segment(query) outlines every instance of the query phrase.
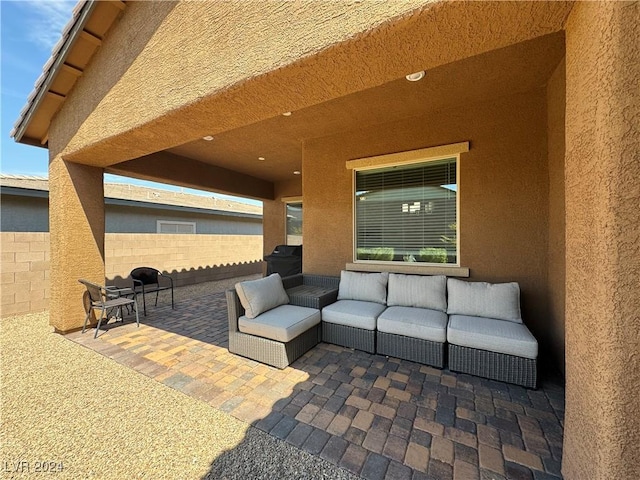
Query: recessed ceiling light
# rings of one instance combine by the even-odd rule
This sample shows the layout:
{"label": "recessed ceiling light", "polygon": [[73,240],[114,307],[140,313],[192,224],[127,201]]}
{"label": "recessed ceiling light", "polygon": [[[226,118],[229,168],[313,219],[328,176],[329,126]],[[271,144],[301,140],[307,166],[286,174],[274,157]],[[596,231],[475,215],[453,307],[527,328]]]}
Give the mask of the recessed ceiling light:
{"label": "recessed ceiling light", "polygon": [[259,162],[260,161],[264,161],[265,159],[265,157],[258,157]]}
{"label": "recessed ceiling light", "polygon": [[425,71],[420,71],[407,75],[406,78],[408,81],[415,82],[420,80],[424,78],[425,74]]}
{"label": "recessed ceiling light", "polygon": [[285,112],[281,115],[286,116],[287,116],[287,117],[292,115],[292,112],[290,111],[286,112]]}
{"label": "recessed ceiling light", "polygon": [[210,136],[205,136],[201,138],[206,141],[211,141],[215,138],[214,137],[209,135]]}
{"label": "recessed ceiling light", "polygon": [[299,175],[302,173],[299,171],[294,171],[293,174],[295,175]]}

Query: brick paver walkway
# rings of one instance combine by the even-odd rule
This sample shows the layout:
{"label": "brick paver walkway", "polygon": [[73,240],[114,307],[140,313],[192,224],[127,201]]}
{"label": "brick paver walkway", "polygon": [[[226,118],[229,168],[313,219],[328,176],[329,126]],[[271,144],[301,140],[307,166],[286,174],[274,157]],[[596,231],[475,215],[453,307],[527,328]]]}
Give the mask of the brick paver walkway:
{"label": "brick paver walkway", "polygon": [[205,297],[177,302],[175,311],[166,306],[150,307],[139,328],[128,319],[123,323],[110,323],[95,341],[92,332],[69,334],[68,338],[188,395],[197,398],[297,447],[327,460],[367,479],[389,478],[396,479],[560,479],[563,432],[564,390],[560,383],[542,378],[538,391],[520,387],[322,343],[283,371],[229,353],[227,349],[227,313],[224,293],[215,293]]}

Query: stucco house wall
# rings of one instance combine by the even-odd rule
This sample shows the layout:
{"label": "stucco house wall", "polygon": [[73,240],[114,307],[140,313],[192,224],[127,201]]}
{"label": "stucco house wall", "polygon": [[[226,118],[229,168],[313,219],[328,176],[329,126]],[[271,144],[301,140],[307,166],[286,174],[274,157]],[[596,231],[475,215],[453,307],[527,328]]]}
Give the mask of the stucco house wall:
{"label": "stucco house wall", "polygon": [[[547,360],[556,340],[548,337],[555,328],[553,322],[563,323],[563,317],[553,318],[549,315],[548,268],[548,248],[549,170],[547,152],[547,99],[545,87],[536,90],[484,103],[471,105],[399,122],[382,124],[371,128],[313,140],[305,144],[303,165],[304,251],[304,270],[311,273],[337,275],[348,263],[353,262],[353,188],[352,171],[345,168],[345,162],[352,159],[465,141],[470,141],[470,152],[461,154],[459,186],[460,206],[459,216],[460,264],[470,269],[470,279],[489,282],[518,281],[521,287],[524,319],[539,340],[544,352],[540,360]],[[271,223],[273,213],[265,211],[265,224]],[[564,359],[554,356],[555,367],[559,368]],[[265,231],[265,244],[270,241]]]}
{"label": "stucco house wall", "polygon": [[567,22],[565,195],[566,199],[566,289],[566,349],[567,353],[565,439],[563,454],[563,473],[566,478],[640,478],[640,217],[640,42],[640,2],[577,2]]}
{"label": "stucco house wall", "polygon": [[563,58],[552,75],[547,85],[547,105],[548,177],[548,251],[547,255],[548,271],[547,287],[549,320],[546,335],[551,351],[554,355],[556,365],[564,374],[565,370],[565,317],[566,283],[566,245],[565,170],[565,134],[566,62]]}
{"label": "stucco house wall", "polygon": [[[48,131],[53,212],[51,219],[52,324],[62,333],[77,328],[82,316],[76,273],[82,271],[94,279],[105,278],[103,184],[104,169],[268,200],[263,214],[275,222],[264,230],[266,253],[285,236],[282,196],[302,194],[305,214],[305,271],[334,274],[351,258],[352,186],[344,162],[354,158],[469,140],[471,149],[461,157],[461,263],[470,268],[472,279],[521,281],[525,314],[546,347],[557,341],[564,328],[554,317],[565,311],[566,383],[566,415],[562,471],[566,478],[640,478],[638,385],[640,288],[638,267],[640,175],[638,119],[640,64],[640,2],[422,2],[412,4],[401,2],[324,2],[306,12],[301,2],[232,3],[224,2],[131,2],[63,104]],[[560,65],[549,82],[507,96],[496,87],[484,101],[444,108],[383,126],[376,120],[342,133],[304,137],[301,186],[252,176],[253,166],[241,171],[221,169],[159,151],[263,121],[389,83],[417,70],[434,71],[437,67],[563,30],[566,36],[566,88]]]}

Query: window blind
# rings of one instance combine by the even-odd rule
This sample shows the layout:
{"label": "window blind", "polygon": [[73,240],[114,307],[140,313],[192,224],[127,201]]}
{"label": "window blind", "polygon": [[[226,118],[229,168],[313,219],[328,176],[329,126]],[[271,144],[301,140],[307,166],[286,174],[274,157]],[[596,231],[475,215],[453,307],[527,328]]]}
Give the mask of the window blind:
{"label": "window blind", "polygon": [[425,163],[356,171],[356,193],[355,204],[356,226],[356,254],[358,260],[417,261],[431,263],[457,263],[457,196],[456,157]]}

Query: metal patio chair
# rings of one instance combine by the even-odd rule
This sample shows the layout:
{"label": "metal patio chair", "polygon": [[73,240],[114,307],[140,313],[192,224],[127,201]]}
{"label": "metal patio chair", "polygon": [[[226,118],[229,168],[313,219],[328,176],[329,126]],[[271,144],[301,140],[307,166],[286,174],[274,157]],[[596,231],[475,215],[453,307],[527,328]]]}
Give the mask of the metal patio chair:
{"label": "metal patio chair", "polygon": [[[108,323],[109,317],[114,310],[117,312],[117,318],[123,319],[122,307],[132,307],[135,313],[137,326],[139,327],[139,317],[135,292],[130,289],[112,289],[89,281],[81,278],[79,282],[85,286],[88,292],[89,304],[85,306],[87,313],[83,326],[82,333],[84,333],[92,310],[99,310],[98,320],[94,337],[97,338],[98,332],[103,319],[106,318]],[[132,294],[132,299],[125,295]]]}
{"label": "metal patio chair", "polygon": [[142,293],[143,303],[143,312],[146,317],[146,294],[156,292],[155,306],[157,306],[159,292],[165,290],[171,290],[171,301],[172,309],[174,309],[174,290],[173,281],[171,277],[167,275],[163,275],[159,270],[151,267],[138,267],[131,271],[130,275],[133,280],[133,290],[137,293]]}

